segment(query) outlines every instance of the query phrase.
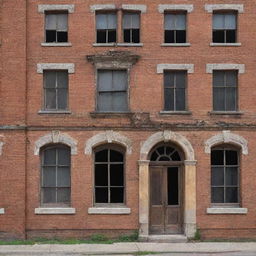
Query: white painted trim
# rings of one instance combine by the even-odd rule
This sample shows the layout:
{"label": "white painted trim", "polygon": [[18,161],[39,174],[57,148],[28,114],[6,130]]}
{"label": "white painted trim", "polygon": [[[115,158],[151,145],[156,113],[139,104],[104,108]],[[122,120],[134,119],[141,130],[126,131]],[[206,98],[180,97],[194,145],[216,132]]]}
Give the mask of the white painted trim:
{"label": "white painted trim", "polygon": [[61,4],[57,5],[51,4],[39,4],[38,7],[38,12],[40,13],[44,13],[46,11],[56,11],[65,10],[69,12],[67,13],[74,13],[75,5],[73,4],[67,4],[63,5]]}
{"label": "white painted trim", "polygon": [[95,4],[97,5],[92,5],[90,6],[90,10],[91,12],[95,12],[99,10],[114,10],[116,9],[116,5],[114,4]]}
{"label": "white painted trim", "polygon": [[170,11],[177,10],[183,10],[188,12],[188,13],[192,12],[194,8],[193,5],[189,4],[162,4],[158,5],[158,10],[160,13],[164,13],[166,11],[172,10]]}
{"label": "white painted trim", "polygon": [[166,47],[188,47],[192,45],[189,43],[162,43],[161,46]]}
{"label": "white painted trim", "polygon": [[123,10],[127,10],[140,11],[142,13],[146,13],[147,9],[147,6],[146,5],[136,4],[122,4],[122,8]]}
{"label": "white painted trim", "polygon": [[245,64],[232,64],[220,63],[216,64],[218,63],[215,63],[211,64],[206,64],[206,73],[213,73],[213,70],[238,70],[240,74],[243,73],[245,73]]}
{"label": "white painted trim", "polygon": [[1,216],[3,214],[5,214],[5,209],[4,208],[0,208],[0,212]]}
{"label": "white painted trim", "polygon": [[75,64],[71,63],[38,63],[37,66],[37,73],[43,73],[43,70],[68,70],[68,73],[74,73],[75,71]]}
{"label": "white painted trim", "polygon": [[76,213],[76,209],[74,208],[45,208],[41,207],[43,208],[35,208],[35,214],[74,214]]}
{"label": "white painted trim", "polygon": [[238,47],[242,45],[241,43],[210,43],[210,46],[215,47],[219,46],[220,47]]}
{"label": "white painted trim", "polygon": [[211,208],[207,208],[207,214],[246,214],[248,213],[248,209],[246,208],[224,208],[226,207],[221,208],[215,207],[217,208],[213,207]]}
{"label": "white painted trim", "polygon": [[108,207],[110,208],[105,207],[107,208],[99,207],[90,207],[92,208],[88,208],[88,214],[129,214],[131,213],[131,209],[129,208],[114,208],[114,207],[112,208]]}
{"label": "white painted trim", "polygon": [[68,42],[64,43],[47,43],[43,42],[45,43],[41,43],[41,46],[48,47],[71,47],[72,45],[73,44]]}
{"label": "white painted trim", "polygon": [[160,74],[164,72],[164,70],[187,70],[188,73],[194,73],[194,64],[158,64],[157,67],[157,73]]}
{"label": "white painted trim", "polygon": [[210,13],[211,13],[216,10],[235,10],[239,12],[239,13],[243,13],[244,11],[244,5],[242,4],[205,4],[205,10]]}

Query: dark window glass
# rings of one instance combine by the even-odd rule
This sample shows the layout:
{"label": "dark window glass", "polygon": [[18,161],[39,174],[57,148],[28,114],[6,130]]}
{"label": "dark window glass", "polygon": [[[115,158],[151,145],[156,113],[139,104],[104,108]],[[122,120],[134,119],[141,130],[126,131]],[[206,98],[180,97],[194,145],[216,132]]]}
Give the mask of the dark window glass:
{"label": "dark window glass", "polygon": [[167,146],[161,146],[157,148],[152,152],[150,159],[150,161],[181,161],[181,158],[178,152],[178,151],[171,147]]}
{"label": "dark window glass", "polygon": [[125,13],[123,16],[123,30],[124,42],[127,43],[139,43],[140,41],[140,15],[137,13]]}
{"label": "dark window glass", "polygon": [[45,148],[42,152],[41,179],[41,200],[42,204],[52,203],[53,204],[65,204],[65,205],[70,203],[70,189],[71,185],[70,172],[71,159],[70,148],[61,145],[59,146],[53,146]]}
{"label": "dark window glass", "polygon": [[179,172],[177,167],[171,167],[173,168],[168,168],[167,177],[168,181],[168,205],[178,205],[179,203],[179,178],[178,176]]}

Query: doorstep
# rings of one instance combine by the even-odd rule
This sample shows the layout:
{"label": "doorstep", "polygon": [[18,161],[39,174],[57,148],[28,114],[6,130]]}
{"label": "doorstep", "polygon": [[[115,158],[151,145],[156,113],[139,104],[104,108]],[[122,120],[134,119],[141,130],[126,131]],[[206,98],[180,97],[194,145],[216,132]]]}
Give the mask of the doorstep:
{"label": "doorstep", "polygon": [[188,241],[187,237],[185,235],[181,234],[162,234],[160,235],[153,235],[143,236],[139,236],[139,241],[144,242],[150,242],[167,243],[184,243]]}

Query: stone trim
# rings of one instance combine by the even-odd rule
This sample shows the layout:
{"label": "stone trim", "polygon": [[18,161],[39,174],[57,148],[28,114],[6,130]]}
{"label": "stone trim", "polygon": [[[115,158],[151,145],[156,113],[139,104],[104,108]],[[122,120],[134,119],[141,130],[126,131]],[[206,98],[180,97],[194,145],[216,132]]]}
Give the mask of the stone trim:
{"label": "stone trim", "polygon": [[35,208],[35,214],[74,214],[76,213],[76,209],[74,208],[45,208],[41,207],[43,208]]}
{"label": "stone trim", "polygon": [[88,214],[129,214],[131,213],[131,209],[130,208],[122,207],[124,208],[107,207],[90,207],[92,208],[88,208]]}
{"label": "stone trim", "polygon": [[241,43],[210,43],[210,46],[215,47],[238,47],[242,45]]}
{"label": "stone trim", "polygon": [[195,166],[197,164],[197,160],[184,160],[184,165],[193,166]]}
{"label": "stone trim", "polygon": [[132,152],[132,141],[119,133],[113,131],[113,130],[109,130],[102,133],[97,134],[92,137],[86,141],[85,148],[85,154],[90,155],[92,154],[93,148],[99,145],[109,143],[115,143],[120,144],[126,148],[127,152],[127,154],[131,154]]}
{"label": "stone trim", "polygon": [[1,216],[3,214],[5,214],[5,209],[4,208],[0,208],[0,212]]}
{"label": "stone trim", "polygon": [[164,47],[188,47],[192,45],[189,43],[162,43],[161,46]]}
{"label": "stone trim", "polygon": [[136,4],[122,4],[122,9],[125,10],[140,11],[142,13],[146,13],[147,9],[147,6],[146,5]]}
{"label": "stone trim", "polygon": [[245,64],[228,64],[230,63],[226,64],[224,63],[218,64],[215,63],[211,64],[206,64],[206,73],[213,73],[213,70],[238,70],[239,73],[245,73]]}
{"label": "stone trim", "polygon": [[182,135],[178,133],[167,130],[159,132],[153,134],[142,144],[140,152],[140,160],[147,160],[148,155],[152,148],[157,144],[161,142],[173,142],[180,146],[184,151],[186,160],[194,161],[195,157],[194,150],[190,142]]}
{"label": "stone trim", "polygon": [[50,4],[42,5],[44,4],[39,4],[38,7],[38,12],[40,13],[44,13],[46,11],[54,11],[57,10],[55,11],[65,10],[69,12],[67,13],[74,13],[75,6],[74,4],[70,4],[64,5],[60,4],[58,5]]}
{"label": "stone trim", "polygon": [[158,5],[158,11],[161,13],[165,13],[163,12],[168,11],[183,10],[188,12],[188,13],[192,12],[194,8],[193,5],[189,4],[162,4]]}
{"label": "stone trim", "polygon": [[205,10],[210,13],[214,12],[212,11],[221,10],[235,10],[239,12],[239,13],[243,13],[244,11],[244,5],[242,4],[205,4]]}
{"label": "stone trim", "polygon": [[44,42],[40,44],[42,45],[40,46],[49,47],[71,47],[72,45],[73,44],[69,42],[61,43],[49,43]]}
{"label": "stone trim", "polygon": [[213,207],[211,208],[207,208],[207,214],[246,214],[248,213],[248,209],[246,208],[224,208],[224,207],[222,208],[218,207],[218,208]]}
{"label": "stone trim", "polygon": [[188,73],[194,73],[194,64],[158,64],[157,67],[157,73],[160,74],[164,72],[164,70],[187,70]]}
{"label": "stone trim", "polygon": [[229,131],[222,131],[222,133],[220,133],[212,137],[205,141],[205,153],[211,154],[211,148],[217,145],[225,143],[229,143],[240,147],[242,148],[242,152],[244,155],[248,155],[248,144],[247,140],[242,137],[242,136],[232,133]]}
{"label": "stone trim", "polygon": [[75,64],[71,63],[38,63],[37,66],[37,73],[43,73],[43,70],[68,70],[68,73],[74,73],[75,71]]}
{"label": "stone trim", "polygon": [[[0,141],[0,154],[1,156],[3,152],[3,148],[4,142]],[[1,138],[1,137],[0,136],[0,138]]]}
{"label": "stone trim", "polygon": [[92,5],[90,6],[90,10],[91,12],[95,12],[101,10],[114,10],[116,9],[116,5],[114,4],[95,4],[97,5]]}
{"label": "stone trim", "polygon": [[77,153],[77,141],[75,140],[67,134],[65,133],[61,133],[58,131],[52,131],[52,133],[47,134],[39,138],[35,143],[34,151],[34,155],[39,155],[39,154],[41,147],[42,147],[48,144],[55,143],[61,143],[66,145],[70,147],[71,149],[71,155],[76,155]]}

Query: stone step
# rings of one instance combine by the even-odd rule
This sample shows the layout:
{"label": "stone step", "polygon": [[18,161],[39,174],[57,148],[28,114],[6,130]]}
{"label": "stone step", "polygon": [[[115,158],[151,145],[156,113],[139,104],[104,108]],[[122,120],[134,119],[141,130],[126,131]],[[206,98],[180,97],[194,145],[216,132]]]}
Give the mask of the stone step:
{"label": "stone step", "polygon": [[150,242],[169,243],[183,243],[188,241],[186,236],[181,234],[171,234],[169,235],[149,235],[147,241]]}

